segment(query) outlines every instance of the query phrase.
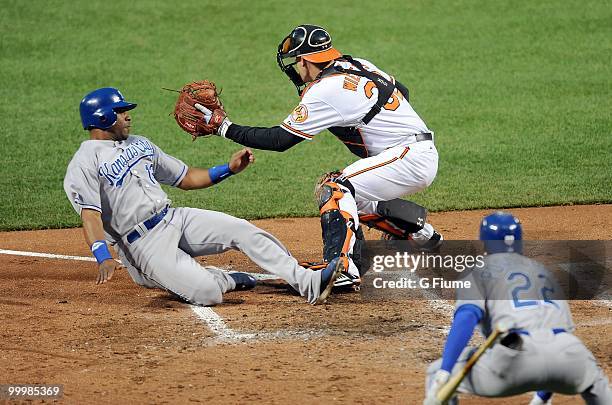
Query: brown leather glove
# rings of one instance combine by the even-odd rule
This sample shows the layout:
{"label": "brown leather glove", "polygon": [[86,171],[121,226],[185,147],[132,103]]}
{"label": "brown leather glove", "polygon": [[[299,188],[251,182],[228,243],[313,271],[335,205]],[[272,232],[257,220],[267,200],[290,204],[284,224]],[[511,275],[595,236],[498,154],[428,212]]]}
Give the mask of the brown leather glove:
{"label": "brown leather glove", "polygon": [[177,123],[184,131],[192,135],[194,141],[197,137],[204,136],[209,136],[216,133],[226,117],[226,115],[215,84],[206,80],[189,83],[184,85],[180,92],[174,111],[174,116]]}

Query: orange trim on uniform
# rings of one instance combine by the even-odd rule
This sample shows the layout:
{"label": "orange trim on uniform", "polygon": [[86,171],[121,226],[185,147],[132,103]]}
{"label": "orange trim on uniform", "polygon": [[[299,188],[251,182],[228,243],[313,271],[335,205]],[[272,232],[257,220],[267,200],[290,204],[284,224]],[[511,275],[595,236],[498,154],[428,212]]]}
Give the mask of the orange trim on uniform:
{"label": "orange trim on uniform", "polygon": [[365,214],[359,216],[359,221],[363,224],[399,237],[406,237],[403,231],[395,226],[395,225],[383,217],[375,214]]}
{"label": "orange trim on uniform", "polygon": [[343,55],[339,51],[332,47],[324,51],[305,55],[301,55],[302,58],[310,62],[319,63],[331,61],[341,57]]}
{"label": "orange trim on uniform", "polygon": [[405,149],[399,157],[395,157],[385,162],[379,164],[372,167],[366,168],[352,174],[345,176],[346,178],[350,178],[364,173],[371,170],[387,165],[396,161],[404,158],[407,153],[408,153],[409,149],[407,146]]}
{"label": "orange trim on uniform", "polygon": [[[350,245],[353,234],[353,229],[352,231],[351,227],[347,226],[347,232],[343,246],[341,251],[343,254],[347,254],[350,249]],[[347,212],[340,210],[341,215],[345,218],[348,226],[349,221],[352,220],[352,215]]]}
{"label": "orange trim on uniform", "polygon": [[369,222],[369,221],[382,219],[382,217],[376,214],[361,214],[363,215],[359,215],[359,218],[360,222]]}
{"label": "orange trim on uniform", "polygon": [[320,270],[325,269],[328,263],[326,262],[319,262],[321,263],[315,262],[298,262],[298,265],[307,269],[312,270]]}
{"label": "orange trim on uniform", "polygon": [[365,146],[366,145],[362,143],[358,143],[346,141],[342,141],[344,144],[349,145],[361,146]]}
{"label": "orange trim on uniform", "polygon": [[304,137],[307,139],[312,140],[313,138],[313,136],[301,131],[294,128],[283,122],[282,124],[281,122],[281,127],[282,127],[298,136]]}
{"label": "orange trim on uniform", "polygon": [[400,230],[396,227],[391,224],[385,219],[381,221],[376,223],[373,227],[380,230],[384,231],[388,233],[399,237],[403,237],[404,236],[404,232]]}

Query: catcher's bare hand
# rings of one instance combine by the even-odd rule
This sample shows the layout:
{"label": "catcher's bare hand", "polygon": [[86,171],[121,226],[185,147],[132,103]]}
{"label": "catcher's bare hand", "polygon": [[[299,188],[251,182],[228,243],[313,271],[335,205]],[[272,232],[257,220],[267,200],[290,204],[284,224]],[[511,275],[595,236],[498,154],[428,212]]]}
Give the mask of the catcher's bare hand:
{"label": "catcher's bare hand", "polygon": [[99,266],[98,272],[99,271],[97,279],[96,284],[102,284],[112,279],[115,270],[119,270],[122,266],[113,259],[109,259],[102,262]]}
{"label": "catcher's bare hand", "polygon": [[255,158],[253,153],[249,148],[245,148],[233,154],[229,162],[229,166],[230,170],[234,173],[238,173],[244,170],[247,166],[255,161]]}

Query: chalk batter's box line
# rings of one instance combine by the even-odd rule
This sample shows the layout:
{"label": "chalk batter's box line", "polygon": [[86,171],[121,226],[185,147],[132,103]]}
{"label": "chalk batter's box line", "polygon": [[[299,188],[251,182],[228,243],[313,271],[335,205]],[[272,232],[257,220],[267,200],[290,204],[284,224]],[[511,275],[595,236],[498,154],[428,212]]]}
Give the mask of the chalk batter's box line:
{"label": "chalk batter's box line", "polygon": [[[196,316],[205,322],[210,330],[215,334],[218,339],[226,341],[242,341],[256,339],[259,335],[250,333],[240,333],[235,331],[228,327],[221,317],[209,307],[203,307],[188,305],[196,315]],[[95,262],[95,258],[89,257],[33,252],[0,249],[0,254],[55,259]],[[448,316],[454,311],[454,306],[443,300],[441,300],[437,294],[426,291],[422,291],[430,304],[434,309]],[[257,273],[247,273],[259,280],[265,280],[278,279],[276,275]],[[594,302],[595,304],[612,307],[612,300],[600,300]],[[445,333],[449,327],[444,328]],[[419,276],[411,275],[416,277],[417,280]]]}
{"label": "chalk batter's box line", "polygon": [[[51,259],[72,260],[79,261],[96,262],[96,259],[92,257],[86,257],[69,255],[65,255],[45,253],[12,250],[0,249],[0,254],[21,256],[34,257],[38,257]],[[279,277],[271,274],[255,273],[247,273],[259,280],[272,280],[279,279]],[[119,263],[121,261],[114,259]]]}
{"label": "chalk batter's box line", "polygon": [[[198,318],[205,322],[208,328],[214,333],[216,338],[225,341],[239,341],[250,340],[256,338],[257,334],[250,334],[240,333],[233,330],[224,322],[223,318],[216,313],[211,307],[201,307],[192,305],[188,305]],[[34,252],[20,251],[0,249],[0,254],[20,256],[45,258],[50,259],[69,260],[91,262],[96,262],[96,259],[92,257],[87,257]],[[262,280],[278,279],[278,277],[270,274],[252,273],[248,273],[257,279]]]}

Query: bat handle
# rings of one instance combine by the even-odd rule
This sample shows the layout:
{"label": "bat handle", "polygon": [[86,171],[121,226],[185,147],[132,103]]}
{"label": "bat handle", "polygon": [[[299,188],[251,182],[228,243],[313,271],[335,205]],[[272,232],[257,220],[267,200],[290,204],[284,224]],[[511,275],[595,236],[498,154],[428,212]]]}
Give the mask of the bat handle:
{"label": "bat handle", "polygon": [[463,368],[457,373],[451,377],[447,383],[443,386],[441,388],[436,395],[436,399],[443,404],[446,404],[454,394],[457,389],[465,377],[486,350],[494,345],[496,340],[501,334],[505,333],[510,329],[503,323],[501,322],[497,324],[495,329],[468,360]]}

